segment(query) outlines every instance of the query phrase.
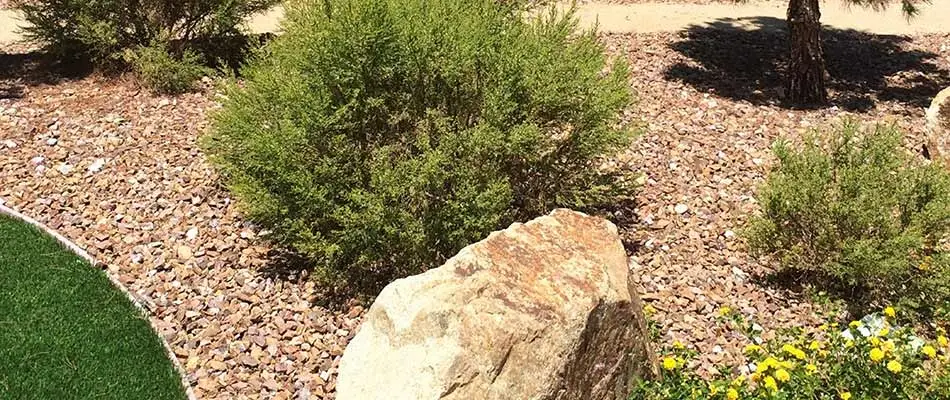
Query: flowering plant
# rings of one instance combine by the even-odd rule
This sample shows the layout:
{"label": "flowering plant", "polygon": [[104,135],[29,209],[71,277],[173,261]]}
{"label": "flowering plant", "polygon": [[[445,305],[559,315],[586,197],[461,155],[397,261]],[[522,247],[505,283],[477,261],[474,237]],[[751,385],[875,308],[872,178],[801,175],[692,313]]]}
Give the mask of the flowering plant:
{"label": "flowering plant", "polygon": [[[718,376],[703,378],[688,367],[688,361],[697,354],[678,341],[665,349],[661,359],[661,379],[641,382],[630,399],[727,399],[833,400],[888,399],[950,399],[950,346],[944,330],[936,328],[936,337],[932,342],[921,338],[913,328],[896,325],[896,309],[888,308],[842,327],[832,321],[809,330],[799,329],[786,332],[767,342],[752,334],[743,350],[748,364],[738,368],[723,368]],[[727,310],[723,315],[741,324],[747,324],[742,317]]]}

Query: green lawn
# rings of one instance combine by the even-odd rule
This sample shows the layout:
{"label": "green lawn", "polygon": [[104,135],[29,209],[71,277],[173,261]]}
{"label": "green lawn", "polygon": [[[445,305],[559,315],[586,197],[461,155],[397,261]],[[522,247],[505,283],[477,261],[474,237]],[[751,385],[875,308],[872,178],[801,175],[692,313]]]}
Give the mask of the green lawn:
{"label": "green lawn", "polygon": [[186,398],[173,365],[166,357],[159,340],[150,328],[147,321],[123,293],[112,286],[105,274],[62,247],[56,240],[23,223],[0,215],[0,399],[31,399],[54,400],[79,399],[146,399],[150,400]]}

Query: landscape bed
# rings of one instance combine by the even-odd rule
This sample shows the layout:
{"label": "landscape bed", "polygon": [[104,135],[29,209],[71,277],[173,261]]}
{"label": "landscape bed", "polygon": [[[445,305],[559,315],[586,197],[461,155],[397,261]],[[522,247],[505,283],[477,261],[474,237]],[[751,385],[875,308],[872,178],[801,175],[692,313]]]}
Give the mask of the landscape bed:
{"label": "landscape bed", "polygon": [[[213,90],[172,97],[155,97],[128,80],[112,80],[96,75],[73,77],[47,76],[45,70],[13,75],[0,70],[0,86],[18,87],[20,95],[0,99],[0,125],[16,145],[0,147],[0,196],[87,248],[136,293],[140,293],[187,371],[199,397],[288,396],[306,392],[319,399],[332,396],[339,355],[357,327],[363,308],[356,300],[340,301],[332,308],[322,307],[315,283],[305,279],[307,272],[286,268],[271,246],[257,239],[262,231],[241,217],[195,141],[206,129],[206,112],[216,107]],[[765,62],[785,48],[779,36],[754,32],[749,34],[696,31],[686,34],[603,35],[612,54],[626,55],[631,61],[631,85],[638,92],[639,105],[624,118],[641,121],[647,128],[628,151],[635,161],[628,167],[644,176],[634,217],[642,222],[622,227],[636,261],[634,268],[646,302],[656,308],[663,343],[679,340],[700,353],[693,367],[701,371],[742,363],[745,339],[721,323],[718,309],[725,304],[745,315],[753,315],[766,330],[819,324],[822,306],[806,294],[757,280],[771,269],[745,253],[738,233],[749,215],[758,209],[751,197],[772,162],[769,148],[778,137],[796,138],[811,128],[833,126],[843,117],[855,116],[868,123],[891,120],[904,130],[908,149],[920,151],[924,100],[948,83],[947,34],[907,38],[870,36],[850,54],[846,33],[835,35],[829,62],[840,83],[832,86],[832,107],[816,110],[793,110],[776,103],[779,75],[765,74],[771,64],[752,65],[766,77],[760,83],[747,66],[730,62],[757,50]],[[858,55],[881,61],[867,66],[851,62]],[[98,172],[88,169],[101,158],[104,162]],[[900,71],[917,68],[921,74]]]}
{"label": "landscape bed", "polygon": [[0,397],[22,399],[83,398],[117,399],[159,399],[178,400],[187,399],[178,373],[159,340],[138,308],[117,288],[113,286],[106,274],[62,246],[58,241],[27,224],[0,213],[0,294],[0,384]]}

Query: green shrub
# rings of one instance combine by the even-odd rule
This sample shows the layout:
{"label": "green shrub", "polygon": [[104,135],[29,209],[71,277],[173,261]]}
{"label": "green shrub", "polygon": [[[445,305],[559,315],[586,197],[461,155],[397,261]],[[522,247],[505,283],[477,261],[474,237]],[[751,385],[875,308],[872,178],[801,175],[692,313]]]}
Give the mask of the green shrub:
{"label": "green shrub", "polygon": [[521,6],[488,0],[344,0],[329,2],[313,0],[288,4],[283,35],[274,40],[259,59],[243,71],[247,84],[231,89],[204,144],[248,216],[273,230],[271,237],[310,258],[325,276],[368,285],[435,266],[468,244],[509,223],[539,215],[557,206],[585,208],[615,200],[625,192],[623,179],[601,167],[603,158],[628,145],[633,133],[620,127],[619,112],[630,104],[626,65],[618,62],[609,66],[594,32],[579,33],[572,13],[525,20]]}
{"label": "green shrub", "polygon": [[[720,400],[772,400],[909,400],[950,398],[950,348],[944,331],[938,329],[936,340],[930,341],[910,328],[896,325],[892,307],[883,311],[890,316],[873,314],[844,326],[831,322],[806,330],[798,329],[779,333],[774,340],[764,340],[752,333],[743,351],[749,364],[736,370],[721,365],[719,373],[706,377],[701,376],[688,365],[697,352],[677,343],[662,350],[660,379],[641,382],[630,397],[631,400],[683,400],[687,399]],[[746,332],[755,332],[740,315],[725,313],[726,319],[745,326],[735,327]]]}
{"label": "green shrub", "polygon": [[[156,47],[156,42],[168,50],[172,58],[179,61],[161,64],[174,69],[168,72],[183,71],[181,61],[196,60],[195,56],[185,54],[193,43],[226,43],[231,51],[236,38],[243,38],[240,27],[247,16],[267,9],[278,1],[276,0],[14,0],[13,5],[24,14],[24,19],[29,23],[22,29],[28,40],[45,45],[48,52],[63,58],[85,58],[107,67],[124,66],[128,53]],[[202,61],[214,61],[219,54],[202,54]],[[153,60],[156,55],[153,50],[145,50]],[[201,50],[209,50],[206,45]]]}
{"label": "green shrub", "polygon": [[151,46],[141,48],[129,53],[128,61],[132,64],[133,69],[143,82],[147,86],[158,92],[172,94],[185,92],[193,89],[195,82],[209,72],[207,68],[201,65],[199,56],[190,51],[185,51],[180,59],[176,59],[168,50],[166,46],[160,43],[156,43]]}
{"label": "green shrub", "polygon": [[822,276],[834,278],[868,296],[866,301],[899,300],[909,307],[925,311],[950,300],[950,270],[944,240],[950,228],[950,174],[935,164],[926,165],[903,150],[900,133],[892,126],[880,126],[863,131],[850,122],[829,136],[807,138],[803,147],[796,149],[785,142],[779,142],[774,149],[778,163],[757,195],[763,215],[752,219],[748,234],[749,244],[754,253],[772,255],[782,267],[797,271],[815,272]]}

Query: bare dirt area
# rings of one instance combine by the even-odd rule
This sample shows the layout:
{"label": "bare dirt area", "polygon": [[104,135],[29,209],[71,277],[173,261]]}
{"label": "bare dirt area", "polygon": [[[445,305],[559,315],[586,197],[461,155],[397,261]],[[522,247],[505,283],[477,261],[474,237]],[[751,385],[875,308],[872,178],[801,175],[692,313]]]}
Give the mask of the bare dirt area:
{"label": "bare dirt area", "polygon": [[[332,309],[322,307],[317,287],[301,273],[285,270],[260,229],[244,221],[197,144],[216,105],[213,88],[176,97],[153,96],[126,78],[97,75],[82,66],[57,67],[24,47],[0,46],[0,196],[8,205],[44,222],[84,247],[140,296],[186,369],[199,398],[218,399],[268,398],[279,399],[334,398],[336,368],[344,347],[357,329],[363,310],[355,301],[339,300]],[[757,208],[752,196],[771,162],[769,147],[778,137],[797,137],[814,127],[828,127],[846,117],[897,123],[907,132],[908,149],[920,150],[924,106],[939,89],[950,85],[950,35],[890,36],[831,29],[825,32],[833,106],[817,110],[796,110],[783,106],[781,88],[785,39],[782,29],[731,29],[726,26],[695,26],[681,33],[605,34],[610,53],[627,56],[632,66],[631,82],[641,100],[634,114],[648,128],[629,151],[646,180],[638,195],[640,224],[625,226],[644,299],[656,308],[665,341],[679,340],[703,351],[702,369],[719,360],[738,362],[743,339],[719,322],[718,309],[725,305],[752,317],[767,330],[814,323],[821,310],[792,282],[770,282],[768,266],[747,256],[739,236],[741,226]],[[753,22],[764,27],[778,22],[764,18]]]}
{"label": "bare dirt area", "polygon": [[816,110],[794,110],[780,103],[785,42],[783,32],[699,29],[679,33],[606,35],[612,53],[626,55],[632,65],[632,84],[639,94],[638,116],[648,128],[629,151],[647,180],[637,197],[640,224],[626,232],[637,248],[635,275],[639,277],[645,300],[659,311],[656,318],[667,343],[677,340],[700,349],[702,368],[711,371],[713,363],[723,360],[739,362],[744,339],[723,324],[718,312],[723,305],[750,317],[768,331],[791,326],[818,325],[818,313],[828,312],[794,281],[776,279],[768,266],[748,256],[740,237],[743,224],[758,208],[752,196],[771,165],[770,145],[780,137],[795,139],[812,129],[831,127],[850,117],[866,123],[896,123],[907,133],[906,144],[911,151],[921,151],[924,107],[941,88],[950,85],[950,34],[912,37],[872,35],[848,31],[825,32],[832,106]]}

